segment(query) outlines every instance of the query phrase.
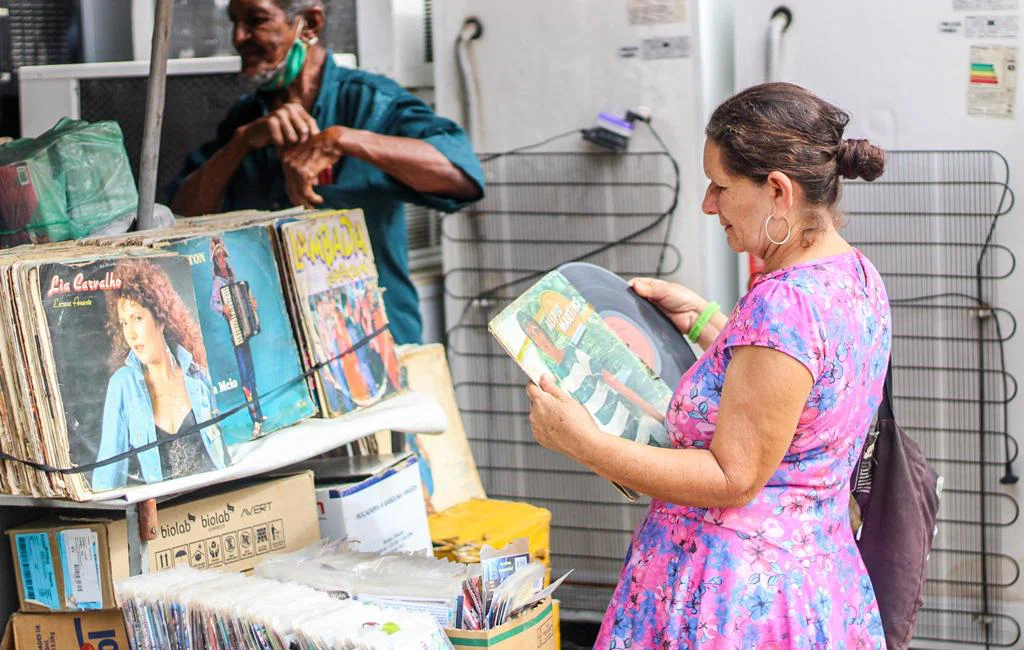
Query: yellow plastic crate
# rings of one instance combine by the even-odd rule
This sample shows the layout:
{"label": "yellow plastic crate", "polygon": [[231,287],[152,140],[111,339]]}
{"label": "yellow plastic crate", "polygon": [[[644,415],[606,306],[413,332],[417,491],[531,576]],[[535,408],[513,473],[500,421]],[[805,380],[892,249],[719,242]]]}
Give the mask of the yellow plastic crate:
{"label": "yellow plastic crate", "polygon": [[548,510],[525,503],[487,499],[474,499],[457,505],[442,512],[429,514],[429,525],[436,557],[468,563],[479,561],[479,551],[485,543],[497,549],[518,538],[528,538],[532,558],[541,562],[547,567],[550,578],[550,530],[551,514]]}
{"label": "yellow plastic crate", "polygon": [[555,648],[561,648],[560,619],[560,601],[556,599],[553,602],[553,625],[555,644]]}

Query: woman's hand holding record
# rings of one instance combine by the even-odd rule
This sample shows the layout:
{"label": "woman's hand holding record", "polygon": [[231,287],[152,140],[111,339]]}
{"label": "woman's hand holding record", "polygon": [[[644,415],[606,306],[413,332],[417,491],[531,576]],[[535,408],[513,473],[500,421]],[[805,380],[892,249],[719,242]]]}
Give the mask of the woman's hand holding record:
{"label": "woman's hand holding record", "polygon": [[667,316],[683,335],[688,334],[700,315],[709,303],[696,293],[684,286],[676,283],[671,283],[660,279],[643,277],[633,279],[629,284],[636,294],[649,301],[657,307]]}
{"label": "woman's hand holding record", "polygon": [[[626,344],[641,359],[671,388],[675,388],[684,372],[697,360],[683,333],[691,327],[703,308],[703,300],[687,289],[661,280],[644,279],[652,289],[643,294],[613,272],[592,264],[577,262],[564,265],[558,269],[593,307],[606,323]],[[689,317],[687,308],[691,302],[699,306],[695,314]],[[654,291],[662,286],[683,290],[681,294],[669,289]],[[664,298],[659,302],[652,298],[663,294]],[[686,324],[686,330],[682,330],[681,324]]]}

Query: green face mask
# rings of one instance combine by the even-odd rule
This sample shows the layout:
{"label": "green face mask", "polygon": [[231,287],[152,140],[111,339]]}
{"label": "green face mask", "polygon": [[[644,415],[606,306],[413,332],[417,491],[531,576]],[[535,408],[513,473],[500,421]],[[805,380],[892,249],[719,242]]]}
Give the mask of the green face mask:
{"label": "green face mask", "polygon": [[276,92],[289,86],[297,77],[301,71],[306,59],[309,45],[299,37],[303,26],[301,17],[295,40],[290,48],[288,53],[278,69],[269,80],[260,86],[260,91],[271,92]]}

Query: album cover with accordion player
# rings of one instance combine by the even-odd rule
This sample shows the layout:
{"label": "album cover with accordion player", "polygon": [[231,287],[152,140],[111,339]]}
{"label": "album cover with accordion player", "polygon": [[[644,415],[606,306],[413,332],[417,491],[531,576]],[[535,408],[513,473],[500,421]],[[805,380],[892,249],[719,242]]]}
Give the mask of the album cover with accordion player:
{"label": "album cover with accordion player", "polygon": [[259,314],[255,306],[255,301],[250,291],[248,281],[237,281],[220,287],[221,301],[226,311],[233,344],[239,346],[258,334],[260,330]]}
{"label": "album cover with accordion player", "polygon": [[171,244],[171,248],[189,260],[199,312],[200,323],[207,346],[214,391],[219,409],[226,410],[242,404],[246,406],[221,423],[226,444],[238,444],[290,425],[315,414],[316,408],[305,381],[292,382],[283,390],[272,392],[288,380],[303,375],[303,369],[282,289],[270,231],[263,224],[184,239]]}

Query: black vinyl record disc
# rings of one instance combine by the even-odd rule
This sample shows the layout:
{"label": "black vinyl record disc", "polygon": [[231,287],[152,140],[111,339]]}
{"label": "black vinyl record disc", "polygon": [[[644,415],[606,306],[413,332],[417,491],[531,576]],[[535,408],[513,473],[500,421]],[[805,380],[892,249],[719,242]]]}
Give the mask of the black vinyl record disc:
{"label": "black vinyl record disc", "polygon": [[591,305],[603,319],[634,352],[674,391],[684,373],[696,360],[691,347],[675,326],[657,307],[635,293],[626,281],[608,270],[588,263],[577,262],[563,265],[558,269]]}

